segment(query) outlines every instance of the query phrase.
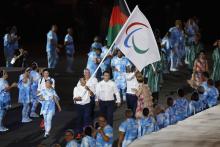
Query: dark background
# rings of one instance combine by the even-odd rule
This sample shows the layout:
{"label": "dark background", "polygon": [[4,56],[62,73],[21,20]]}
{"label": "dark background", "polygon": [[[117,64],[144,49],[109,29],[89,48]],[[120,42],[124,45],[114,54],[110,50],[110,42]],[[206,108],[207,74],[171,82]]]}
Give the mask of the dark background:
{"label": "dark background", "polygon": [[[62,42],[68,26],[72,26],[74,29],[74,37],[77,50],[87,51],[95,35],[99,35],[103,38],[105,38],[111,13],[113,2],[115,0],[2,0],[0,3],[0,43],[1,51],[0,64],[3,60],[3,37],[5,33],[5,28],[8,26],[16,25],[18,29],[18,33],[22,38],[20,41],[20,45],[29,51],[31,55],[39,56],[44,54],[45,48],[46,34],[50,28],[51,24],[58,24],[59,28],[58,36],[61,44]],[[126,0],[131,10],[138,4],[140,8],[149,20],[153,29],[158,28],[161,32],[161,36],[163,36],[169,28],[173,26],[175,19],[181,19],[185,21],[190,17],[195,16],[199,17],[199,24],[201,29],[203,42],[208,46],[213,43],[217,39],[219,39],[220,30],[219,11],[217,1],[208,0],[210,1],[176,0]]]}

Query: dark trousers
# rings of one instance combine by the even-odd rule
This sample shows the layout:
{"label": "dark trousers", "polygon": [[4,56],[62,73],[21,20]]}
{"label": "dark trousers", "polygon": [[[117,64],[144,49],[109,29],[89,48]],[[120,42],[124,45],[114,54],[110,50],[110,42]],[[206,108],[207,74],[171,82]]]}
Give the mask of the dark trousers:
{"label": "dark trousers", "polygon": [[130,94],[126,93],[126,96],[127,108],[132,110],[133,114],[134,117],[135,115],[135,114],[137,106],[137,99],[138,99],[136,95],[132,94]]}
{"label": "dark trousers", "polygon": [[76,133],[82,133],[83,131],[83,127],[90,125],[91,125],[91,108],[90,103],[88,104],[82,105],[78,104],[74,105],[76,106],[77,113],[76,126]]}
{"label": "dark trousers", "polygon": [[100,110],[100,114],[101,112],[107,119],[107,123],[112,126],[113,126],[113,117],[115,102],[114,100],[110,101],[99,101]]}
{"label": "dark trousers", "polygon": [[91,120],[93,121],[95,117],[95,96],[91,96],[90,98],[91,100],[90,104],[91,108]]}

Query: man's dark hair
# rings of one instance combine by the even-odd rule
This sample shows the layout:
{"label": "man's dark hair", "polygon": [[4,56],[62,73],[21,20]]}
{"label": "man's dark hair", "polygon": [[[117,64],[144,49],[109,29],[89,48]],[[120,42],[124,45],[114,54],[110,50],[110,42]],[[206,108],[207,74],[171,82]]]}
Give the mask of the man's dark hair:
{"label": "man's dark hair", "polygon": [[48,72],[50,71],[48,70],[50,69],[47,68],[43,69],[43,72],[47,71]]}
{"label": "man's dark hair", "polygon": [[198,93],[200,94],[204,94],[205,90],[203,86],[199,86],[197,89]]}
{"label": "man's dark hair", "polygon": [[191,96],[191,100],[198,101],[199,100],[199,96],[198,92],[193,92]]}
{"label": "man's dark hair", "polygon": [[125,112],[125,114],[127,118],[131,118],[133,115],[133,113],[131,109],[126,109]]}
{"label": "man's dark hair", "polygon": [[107,70],[103,72],[103,75],[106,73],[110,75],[110,72]]}
{"label": "man's dark hair", "polygon": [[91,126],[87,126],[84,131],[85,135],[92,136],[92,127]]}
{"label": "man's dark hair", "polygon": [[101,117],[105,119],[106,120],[107,120],[106,115],[102,113],[98,115],[100,116],[98,117]]}
{"label": "man's dark hair", "polygon": [[36,62],[32,62],[31,67],[34,71],[35,70],[38,68],[38,64]]}
{"label": "man's dark hair", "polygon": [[173,98],[172,97],[168,97],[167,100],[167,104],[168,106],[172,106],[173,102]]}
{"label": "man's dark hair", "polygon": [[202,72],[202,74],[205,78],[209,78],[210,77],[208,72]]}
{"label": "man's dark hair", "polygon": [[149,109],[148,108],[144,108],[143,110],[143,114],[146,118],[149,114]]}
{"label": "man's dark hair", "polygon": [[214,81],[212,79],[208,79],[207,84],[211,86],[214,86]]}
{"label": "man's dark hair", "polygon": [[181,88],[180,87],[177,91],[178,96],[183,97],[184,97],[185,94],[183,89]]}

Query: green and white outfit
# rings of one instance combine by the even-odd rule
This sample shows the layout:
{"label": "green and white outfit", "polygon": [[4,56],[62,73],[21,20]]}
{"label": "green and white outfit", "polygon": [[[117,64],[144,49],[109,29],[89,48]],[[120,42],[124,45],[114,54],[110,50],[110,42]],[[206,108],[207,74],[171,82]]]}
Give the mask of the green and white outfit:
{"label": "green and white outfit", "polygon": [[216,48],[213,52],[212,57],[214,63],[213,66],[212,78],[215,82],[216,81],[220,80],[220,48]]}

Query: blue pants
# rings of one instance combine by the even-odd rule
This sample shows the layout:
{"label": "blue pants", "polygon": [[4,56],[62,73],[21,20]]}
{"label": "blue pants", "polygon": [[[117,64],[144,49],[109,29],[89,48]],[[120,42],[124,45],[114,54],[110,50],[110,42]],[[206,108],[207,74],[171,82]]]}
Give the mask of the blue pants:
{"label": "blue pants", "polygon": [[82,133],[83,129],[83,127],[90,125],[91,125],[91,108],[90,103],[88,104],[83,105],[77,104],[76,105],[77,113],[78,115],[76,121],[77,121],[76,126],[77,126],[76,129],[77,127],[76,132],[78,133]]}
{"label": "blue pants", "polygon": [[48,64],[48,68],[55,68],[58,62],[58,55],[56,51],[49,51],[47,52]]}
{"label": "blue pants", "polygon": [[133,114],[134,117],[135,115],[135,114],[137,106],[137,99],[138,99],[136,95],[132,94],[130,94],[126,93],[126,96],[127,108],[132,110]]}
{"label": "blue pants", "polygon": [[107,119],[107,123],[112,126],[113,126],[113,115],[114,111],[115,101],[113,100],[111,101],[99,101],[100,111],[101,113],[105,115]]}
{"label": "blue pants", "polygon": [[118,87],[119,92],[121,100],[122,101],[126,101],[126,89],[123,89]]}
{"label": "blue pants", "polygon": [[170,68],[177,68],[178,57],[175,50],[176,49],[171,50],[170,57],[170,59],[171,63]]}
{"label": "blue pants", "polygon": [[4,47],[4,54],[6,62],[6,67],[12,67],[13,65],[12,66],[11,61],[14,55],[14,51],[13,50],[6,47]]}
{"label": "blue pants", "polygon": [[29,116],[30,107],[29,103],[23,103],[22,114],[22,119],[26,119],[30,117]]}
{"label": "blue pants", "polygon": [[33,100],[32,103],[31,112],[36,112],[36,108],[37,108],[39,102],[37,101],[39,100]]}
{"label": "blue pants", "polygon": [[67,70],[72,70],[73,66],[73,55],[67,54],[66,53],[67,61]]}
{"label": "blue pants", "polygon": [[4,109],[0,109],[0,127],[3,127],[3,121],[5,114],[6,110]]}

